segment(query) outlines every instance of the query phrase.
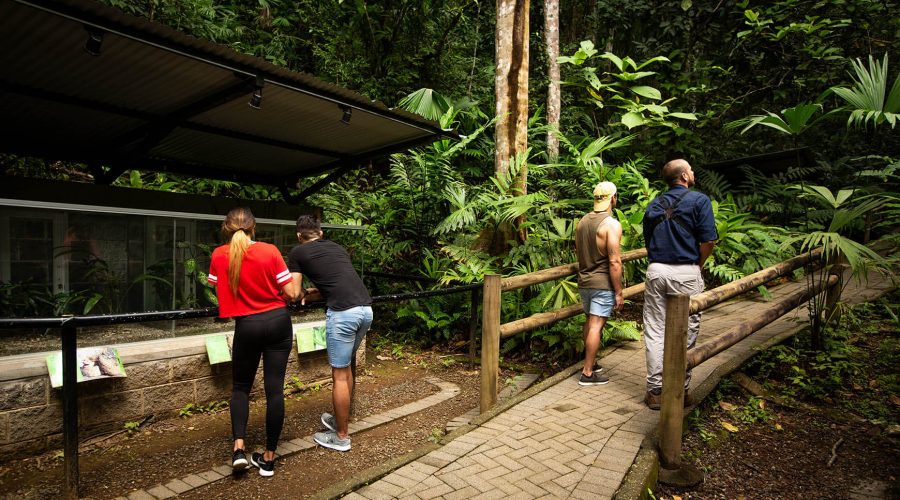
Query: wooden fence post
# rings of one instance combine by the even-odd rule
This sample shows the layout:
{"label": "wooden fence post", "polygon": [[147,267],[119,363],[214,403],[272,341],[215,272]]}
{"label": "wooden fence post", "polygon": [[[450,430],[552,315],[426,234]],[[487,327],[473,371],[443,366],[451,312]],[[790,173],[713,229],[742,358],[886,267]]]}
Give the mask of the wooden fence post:
{"label": "wooden fence post", "polygon": [[496,274],[490,274],[484,276],[483,297],[481,367],[480,413],[485,413],[496,403],[497,399],[499,362],[501,286],[501,276]]}
{"label": "wooden fence post", "polygon": [[837,253],[830,258],[828,274],[822,278],[826,280],[832,275],[837,276],[838,280],[837,284],[828,287],[825,293],[824,309],[822,313],[823,324],[837,324],[841,318],[841,312],[838,306],[844,282],[844,277],[848,264],[845,256],[841,253]]}
{"label": "wooden fence post", "polygon": [[469,335],[469,358],[470,366],[474,368],[477,356],[476,337],[477,324],[478,320],[477,318],[479,295],[479,288],[474,288],[471,292],[470,312]]}
{"label": "wooden fence post", "polygon": [[681,463],[681,449],[684,414],[683,405],[685,396],[684,387],[686,372],[688,321],[690,309],[690,296],[669,294],[667,298],[660,415],[659,430],[659,445],[660,467],[659,480],[664,483],[685,486],[699,483],[703,476],[699,470]]}

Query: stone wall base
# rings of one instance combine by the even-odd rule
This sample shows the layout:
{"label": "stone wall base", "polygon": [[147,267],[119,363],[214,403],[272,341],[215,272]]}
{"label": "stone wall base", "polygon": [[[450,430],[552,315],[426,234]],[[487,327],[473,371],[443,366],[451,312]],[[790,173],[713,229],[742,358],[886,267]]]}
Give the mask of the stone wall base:
{"label": "stone wall base", "polygon": [[[205,339],[208,335],[195,336],[116,345],[128,377],[93,380],[78,384],[79,410],[79,437],[84,439],[121,430],[126,422],[142,420],[147,417],[163,418],[175,415],[188,404],[205,405],[214,402],[231,400],[231,363],[210,365],[206,352]],[[51,387],[46,365],[48,352],[0,358],[0,456],[12,458],[62,447],[62,389]],[[291,383],[294,377],[304,384],[331,377],[331,371],[325,350],[297,354],[296,343],[288,362],[286,382]],[[253,399],[263,397],[262,362],[253,389]],[[357,354],[357,366],[365,365],[365,341]],[[316,326],[325,323],[318,320],[307,325]]]}

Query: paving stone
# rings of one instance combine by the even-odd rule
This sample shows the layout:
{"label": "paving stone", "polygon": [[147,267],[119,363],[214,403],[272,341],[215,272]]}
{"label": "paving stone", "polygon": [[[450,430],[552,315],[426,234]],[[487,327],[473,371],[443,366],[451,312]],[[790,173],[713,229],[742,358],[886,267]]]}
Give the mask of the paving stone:
{"label": "paving stone", "polygon": [[455,490],[467,489],[467,487],[471,487],[468,482],[456,473],[451,472],[446,474],[441,474],[437,476],[441,481],[450,486]]}
{"label": "paving stone", "polygon": [[295,453],[301,449],[296,445],[289,441],[286,442],[282,442],[278,447],[279,454],[283,456],[283,455]]}
{"label": "paving stone", "polygon": [[440,459],[430,454],[420,458],[417,462],[427,465],[440,469],[451,463],[451,461]]}
{"label": "paving stone", "polygon": [[225,477],[214,470],[210,470],[202,472],[195,474],[207,482],[213,482]]}
{"label": "paving stone", "polygon": [[127,498],[130,500],[156,500],[156,498],[143,490],[137,490],[130,493]]}
{"label": "paving stone", "polygon": [[373,500],[393,500],[397,498],[397,495],[392,494],[380,489],[373,487],[376,485],[371,485],[373,486],[368,486],[357,491],[356,493],[366,499]]}
{"label": "paving stone", "polygon": [[480,493],[478,490],[471,486],[466,486],[465,488],[456,490],[454,492],[448,493],[443,496],[444,500],[467,500],[475,496]]}
{"label": "paving stone", "polygon": [[161,500],[171,498],[177,495],[176,493],[162,485],[158,485],[148,489],[147,492],[154,497]]}
{"label": "paving stone", "polygon": [[423,500],[427,500],[439,497],[446,494],[454,491],[454,489],[448,485],[443,483],[435,486],[429,486],[426,490],[417,492],[417,496]]}
{"label": "paving stone", "polygon": [[299,450],[303,450],[310,449],[318,445],[309,437],[305,437],[303,438],[299,438],[289,441],[292,445],[297,446]]}
{"label": "paving stone", "polygon": [[413,479],[399,473],[399,471],[390,474],[375,484],[389,483],[391,485],[404,491],[416,487],[421,481],[421,479]]}
{"label": "paving stone", "polygon": [[191,474],[180,479],[184,482],[189,485],[193,488],[196,488],[209,483],[197,475]]}
{"label": "paving stone", "polygon": [[233,468],[229,465],[222,465],[213,468],[212,470],[224,477],[229,476],[233,474]]}
{"label": "paving stone", "polygon": [[376,498],[371,496],[370,495],[369,490],[374,490],[378,493],[386,494],[390,498],[395,498],[400,495],[406,490],[404,488],[383,480],[373,483],[373,484],[361,491],[361,493],[370,498]]}
{"label": "paving stone", "polygon": [[192,486],[178,479],[175,479],[165,484],[166,488],[176,493],[177,494],[181,494],[194,488]]}

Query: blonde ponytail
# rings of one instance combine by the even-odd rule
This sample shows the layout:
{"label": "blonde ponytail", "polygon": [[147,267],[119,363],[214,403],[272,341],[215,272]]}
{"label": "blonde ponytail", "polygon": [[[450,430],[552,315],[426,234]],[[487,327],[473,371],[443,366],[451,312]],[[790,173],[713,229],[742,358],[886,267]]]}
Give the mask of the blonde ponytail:
{"label": "blonde ponytail", "polygon": [[222,225],[223,237],[230,242],[229,252],[228,283],[233,295],[237,296],[242,263],[255,231],[256,221],[251,211],[243,206],[230,210]]}
{"label": "blonde ponytail", "polygon": [[242,262],[245,255],[246,251],[250,244],[251,239],[243,230],[239,230],[232,235],[231,243],[229,249],[229,286],[234,296],[237,296]]}

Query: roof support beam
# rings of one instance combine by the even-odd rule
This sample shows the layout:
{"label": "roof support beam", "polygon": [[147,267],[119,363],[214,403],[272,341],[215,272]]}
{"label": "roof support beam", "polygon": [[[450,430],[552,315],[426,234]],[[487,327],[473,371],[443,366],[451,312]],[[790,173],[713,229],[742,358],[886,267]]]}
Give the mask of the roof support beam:
{"label": "roof support beam", "polygon": [[332,171],[327,175],[310,186],[297,195],[293,195],[286,192],[282,191],[287,201],[293,204],[298,204],[303,201],[311,195],[317,192],[329,184],[335,181],[356,167],[357,163],[346,163],[346,164]]}
{"label": "roof support beam", "polygon": [[403,152],[416,147],[433,143],[437,140],[435,136],[429,135],[428,136],[420,137],[372,151],[367,152],[363,154],[350,157],[327,164],[315,169],[294,172],[288,178],[297,178],[308,177],[326,172],[336,168],[340,168],[346,164],[358,165],[365,161],[387,156],[394,153]]}
{"label": "roof support beam", "polygon": [[[118,150],[128,151],[134,154],[143,155],[154,147],[172,131],[188,119],[232,101],[237,98],[246,95],[253,87],[253,79],[243,75],[235,74],[239,81],[203,97],[171,113],[123,134],[112,141]],[[141,141],[134,146],[129,149],[129,145],[137,141]]]}

